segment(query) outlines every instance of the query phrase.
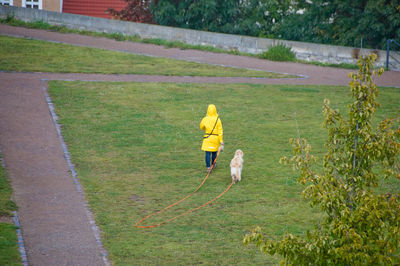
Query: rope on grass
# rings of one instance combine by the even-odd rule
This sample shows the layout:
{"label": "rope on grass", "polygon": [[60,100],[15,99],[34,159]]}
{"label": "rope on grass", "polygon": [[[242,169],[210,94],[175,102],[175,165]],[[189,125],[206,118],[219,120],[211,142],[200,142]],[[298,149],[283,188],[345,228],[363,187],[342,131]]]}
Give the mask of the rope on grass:
{"label": "rope on grass", "polygon": [[140,225],[143,222],[154,215],[158,214],[172,207],[177,205],[193,195],[195,193],[201,188],[209,176],[214,167],[221,150],[222,149],[219,149],[216,157],[211,167],[206,176],[203,180],[201,184],[197,187],[197,189],[180,200],[170,205],[143,218],[134,225],[138,228],[152,228],[160,226],[164,224],[172,221],[180,217],[193,212],[202,208],[208,205],[214,201],[219,198],[229,190],[233,184],[233,180],[231,183],[225,190],[224,192],[223,192],[213,199],[202,205],[193,209],[187,211],[183,213],[164,221],[157,224],[149,225],[146,226]]}

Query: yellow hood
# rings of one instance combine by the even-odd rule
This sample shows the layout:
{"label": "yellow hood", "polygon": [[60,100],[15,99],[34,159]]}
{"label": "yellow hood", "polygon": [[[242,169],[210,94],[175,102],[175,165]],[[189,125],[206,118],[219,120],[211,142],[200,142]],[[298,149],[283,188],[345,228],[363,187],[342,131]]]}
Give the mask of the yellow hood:
{"label": "yellow hood", "polygon": [[214,104],[210,104],[208,107],[207,112],[207,116],[218,116],[215,105]]}

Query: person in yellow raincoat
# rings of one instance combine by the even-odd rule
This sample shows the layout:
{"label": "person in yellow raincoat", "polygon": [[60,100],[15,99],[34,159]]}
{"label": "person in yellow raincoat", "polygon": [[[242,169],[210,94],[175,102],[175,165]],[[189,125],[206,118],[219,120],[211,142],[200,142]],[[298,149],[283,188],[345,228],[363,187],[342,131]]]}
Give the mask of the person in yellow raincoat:
{"label": "person in yellow raincoat", "polygon": [[200,124],[200,129],[205,131],[204,135],[201,149],[205,152],[205,159],[206,165],[208,172],[211,168],[212,164],[215,160],[219,147],[223,148],[224,143],[223,140],[223,132],[222,123],[217,113],[216,108],[214,104],[209,104],[206,117],[203,118]]}

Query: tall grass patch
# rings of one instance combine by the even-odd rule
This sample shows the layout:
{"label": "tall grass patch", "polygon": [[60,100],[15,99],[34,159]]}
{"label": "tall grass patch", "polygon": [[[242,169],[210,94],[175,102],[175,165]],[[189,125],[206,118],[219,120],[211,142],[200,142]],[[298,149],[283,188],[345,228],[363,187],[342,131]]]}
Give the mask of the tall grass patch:
{"label": "tall grass patch", "polygon": [[[102,231],[102,240],[114,265],[148,264],[179,265],[191,264],[236,265],[261,265],[278,262],[278,258],[269,257],[242,244],[242,237],[256,225],[261,226],[267,236],[273,239],[279,239],[285,231],[303,235],[322,216],[317,210],[311,209],[301,198],[302,187],[296,183],[295,173],[278,163],[281,156],[290,154],[289,138],[297,136],[295,119],[297,119],[301,135],[311,141],[315,155],[321,154],[326,136],[321,126],[323,98],[327,97],[342,110],[346,104],[348,89],[344,87],[320,86],[202,84],[137,83],[115,83],[51,81],[49,90],[59,116],[64,136],[97,223]],[[214,103],[223,122],[225,149],[218,160],[218,166],[201,189],[189,199],[165,212],[150,218],[145,224],[158,223],[207,202],[221,193],[231,182],[229,164],[235,150],[239,148],[244,151],[243,179],[221,198],[208,206],[165,225],[152,229],[137,229],[134,224],[145,216],[175,202],[194,190],[205,176],[204,152],[200,150],[203,133],[198,127],[209,103]],[[385,116],[396,113],[400,96],[394,89],[385,89],[382,93],[382,102],[386,105]]]}
{"label": "tall grass patch", "polygon": [[274,61],[284,61],[291,62],[296,61],[296,57],[294,52],[292,51],[291,47],[288,47],[283,44],[277,44],[279,45],[272,46],[268,48],[268,50],[258,55],[262,59],[266,59]]}

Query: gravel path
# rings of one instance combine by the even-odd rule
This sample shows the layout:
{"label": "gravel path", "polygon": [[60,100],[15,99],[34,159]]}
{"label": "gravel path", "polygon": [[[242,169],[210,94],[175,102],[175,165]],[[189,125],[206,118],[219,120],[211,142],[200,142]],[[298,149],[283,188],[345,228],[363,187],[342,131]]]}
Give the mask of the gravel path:
{"label": "gravel path", "polygon": [[[98,38],[72,34],[67,34],[14,27],[0,24],[0,34],[17,36],[127,52],[213,64],[300,75],[305,78],[293,79],[230,78],[154,76],[148,75],[113,75],[38,73],[10,73],[0,72],[0,145],[14,191],[14,199],[19,207],[18,213],[21,224],[29,265],[108,265],[104,250],[99,242],[97,232],[83,193],[79,191],[79,185],[74,183],[53,119],[50,113],[43,89],[47,86],[47,80],[86,80],[109,81],[164,82],[225,83],[295,84],[312,84],[347,85],[349,80],[347,76],[348,70],[293,63],[277,63],[250,57],[211,53],[189,50],[169,49],[154,45],[126,42],[120,42],[104,38]],[[400,87],[400,72],[389,71],[377,80],[377,85]]]}

